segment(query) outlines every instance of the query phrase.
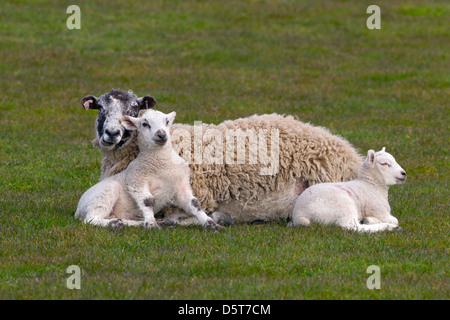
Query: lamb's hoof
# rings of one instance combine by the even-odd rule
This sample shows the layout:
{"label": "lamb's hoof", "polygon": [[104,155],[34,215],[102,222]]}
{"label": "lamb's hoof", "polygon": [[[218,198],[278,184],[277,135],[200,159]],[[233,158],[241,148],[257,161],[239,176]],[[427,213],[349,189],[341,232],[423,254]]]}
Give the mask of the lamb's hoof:
{"label": "lamb's hoof", "polygon": [[397,232],[404,232],[404,230],[399,226],[394,230]]}
{"label": "lamb's hoof", "polygon": [[176,225],[176,223],[174,221],[170,220],[163,220],[159,222],[158,221],[158,225],[162,227],[171,227]]}
{"label": "lamb's hoof", "polygon": [[203,225],[205,229],[210,230],[217,230],[224,229],[224,227],[216,223],[214,220],[210,219]]}
{"label": "lamb's hoof", "polygon": [[144,222],[144,228],[150,228],[148,229],[152,228],[161,229],[161,227],[158,223],[154,222]]}
{"label": "lamb's hoof", "polygon": [[366,218],[363,218],[360,222],[360,224],[364,224],[365,225],[369,224]]}
{"label": "lamb's hoof", "polygon": [[122,220],[120,219],[114,219],[110,221],[108,226],[114,230],[117,231],[119,231],[123,230],[124,226],[124,224]]}

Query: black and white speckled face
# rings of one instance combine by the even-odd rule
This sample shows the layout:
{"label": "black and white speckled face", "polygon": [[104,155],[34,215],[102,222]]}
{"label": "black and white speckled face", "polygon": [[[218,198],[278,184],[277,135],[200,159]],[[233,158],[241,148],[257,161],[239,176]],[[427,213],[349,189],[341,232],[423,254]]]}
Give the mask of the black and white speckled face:
{"label": "black and white speckled face", "polygon": [[98,114],[96,122],[96,132],[100,148],[106,150],[111,150],[118,149],[125,146],[131,136],[131,131],[127,130],[121,125],[120,120],[125,114],[133,117],[137,117],[141,109],[151,108],[157,103],[152,97],[146,96],[139,98],[131,91],[113,90],[111,92],[104,94],[98,98],[94,96],[87,96],[80,101],[86,110],[91,109],[98,109]]}

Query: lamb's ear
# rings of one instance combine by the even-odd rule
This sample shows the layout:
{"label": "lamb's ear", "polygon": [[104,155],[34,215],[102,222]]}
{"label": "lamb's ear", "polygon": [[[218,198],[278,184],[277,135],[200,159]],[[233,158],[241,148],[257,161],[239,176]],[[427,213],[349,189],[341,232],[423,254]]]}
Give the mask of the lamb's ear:
{"label": "lamb's ear", "polygon": [[85,110],[92,109],[99,109],[98,102],[98,98],[94,96],[90,95],[87,96],[81,99],[81,103],[85,109]]}
{"label": "lamb's ear", "polygon": [[148,96],[144,96],[137,99],[139,107],[139,109],[149,109],[154,107],[156,103],[156,100],[152,97]]}
{"label": "lamb's ear", "polygon": [[174,111],[170,113],[169,113],[167,117],[169,121],[169,125],[173,125],[172,124],[174,121],[176,114],[176,112]]}
{"label": "lamb's ear", "polygon": [[385,147],[383,147],[381,151],[382,152],[386,152],[385,149]]}
{"label": "lamb's ear", "polygon": [[120,120],[121,125],[127,130],[131,130],[129,131],[136,130],[137,128],[137,127],[139,119],[129,116],[124,115]]}
{"label": "lamb's ear", "polygon": [[376,159],[375,152],[375,151],[371,149],[372,150],[368,150],[366,161],[371,165],[373,165],[375,162],[375,157]]}

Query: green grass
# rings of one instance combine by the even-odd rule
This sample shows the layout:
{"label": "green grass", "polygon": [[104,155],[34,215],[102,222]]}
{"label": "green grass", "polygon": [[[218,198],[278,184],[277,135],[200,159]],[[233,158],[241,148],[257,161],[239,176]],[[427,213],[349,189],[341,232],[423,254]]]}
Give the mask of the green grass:
{"label": "green grass", "polygon": [[[0,16],[0,299],[140,298],[161,299],[449,299],[449,118],[449,29],[450,7],[446,1],[409,1],[401,5],[391,1],[380,1],[382,30],[367,30],[365,10],[371,1],[348,1],[193,1],[113,1],[79,2],[82,14],[81,30],[68,30],[66,8],[72,3],[45,1],[2,1]],[[215,123],[256,113],[276,112],[294,115],[303,121],[326,127],[349,140],[362,153],[385,146],[408,173],[407,185],[390,188],[390,201],[393,213],[399,220],[405,232],[361,235],[334,227],[286,228],[286,223],[232,226],[216,234],[194,227],[183,227],[153,230],[127,228],[121,233],[85,225],[73,218],[79,197],[99,179],[101,154],[89,144],[94,136],[95,112],[84,112],[78,101],[87,94],[100,95],[113,88],[132,89],[140,96],[150,94],[158,100],[157,108],[166,112],[177,110],[177,122],[193,123],[194,119]],[[66,268],[74,263],[82,269],[81,290],[66,289]],[[369,290],[366,286],[369,265],[379,265],[381,272],[381,290]]]}

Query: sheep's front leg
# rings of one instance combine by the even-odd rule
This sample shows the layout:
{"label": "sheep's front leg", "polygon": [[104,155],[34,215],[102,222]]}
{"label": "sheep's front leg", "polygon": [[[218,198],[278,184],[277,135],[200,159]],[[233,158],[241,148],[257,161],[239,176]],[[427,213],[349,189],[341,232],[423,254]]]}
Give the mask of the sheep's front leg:
{"label": "sheep's front leg", "polygon": [[372,217],[366,217],[362,219],[361,223],[364,224],[369,225],[373,224],[377,224],[382,223],[379,219]]}
{"label": "sheep's front leg", "polygon": [[380,218],[381,222],[390,224],[399,225],[398,219],[393,216],[389,214],[386,215]]}
{"label": "sheep's front leg", "polygon": [[360,222],[356,219],[349,218],[345,218],[343,219],[339,219],[336,221],[336,225],[343,227],[344,229],[353,230],[359,232],[373,232],[390,231],[394,230],[401,231],[403,230],[399,227],[393,224],[384,223],[366,224],[360,224]]}
{"label": "sheep's front leg", "polygon": [[143,212],[144,220],[144,227],[148,228],[153,227],[159,227],[154,216],[155,198],[149,193],[142,201],[143,206],[140,206],[141,211]]}
{"label": "sheep's front leg", "polygon": [[386,223],[390,224],[399,225],[398,219],[387,213],[387,214],[380,215],[382,214],[377,215],[377,217],[365,217],[362,222],[364,224],[373,224]]}
{"label": "sheep's front leg", "polygon": [[193,196],[192,192],[189,188],[185,187],[176,195],[177,205],[188,213],[196,217],[202,226],[206,228],[210,228],[215,229],[224,228],[219,225],[202,210],[201,205],[199,200]]}
{"label": "sheep's front leg", "polygon": [[144,219],[143,226],[147,228],[155,227],[159,227],[154,216],[155,199],[148,189],[146,188],[133,187],[129,186],[128,188],[128,192],[135,202],[138,207],[142,213]]}

